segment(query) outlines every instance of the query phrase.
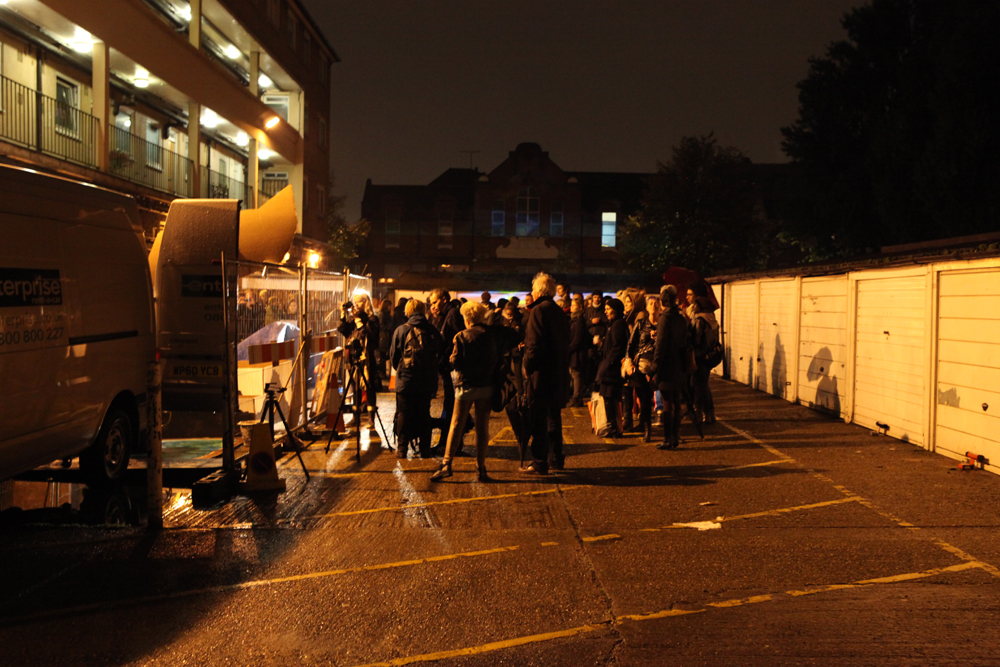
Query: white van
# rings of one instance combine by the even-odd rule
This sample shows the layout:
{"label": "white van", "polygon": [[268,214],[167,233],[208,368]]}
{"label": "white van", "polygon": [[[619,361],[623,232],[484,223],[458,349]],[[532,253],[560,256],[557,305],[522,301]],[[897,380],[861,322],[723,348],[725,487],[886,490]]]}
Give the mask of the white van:
{"label": "white van", "polygon": [[0,471],[0,481],[45,463],[80,455],[80,467],[92,485],[121,479],[127,469],[130,453],[146,426],[146,376],[149,362],[155,359],[155,320],[150,275],[136,205],[132,198],[101,188],[27,170],[0,166]]}

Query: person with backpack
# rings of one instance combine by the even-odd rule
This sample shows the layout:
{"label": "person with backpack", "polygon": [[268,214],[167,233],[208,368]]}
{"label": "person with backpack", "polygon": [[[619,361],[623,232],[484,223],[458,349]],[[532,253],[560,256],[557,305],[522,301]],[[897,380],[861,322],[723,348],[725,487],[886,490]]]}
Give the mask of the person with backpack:
{"label": "person with backpack", "polygon": [[394,331],[390,347],[389,358],[392,366],[396,371],[396,410],[394,424],[398,458],[407,458],[409,448],[414,444],[422,459],[432,457],[430,444],[432,428],[430,412],[432,400],[437,391],[438,373],[444,348],[444,343],[439,332],[425,317],[425,304],[417,299],[410,299],[405,306],[405,313],[409,320]]}
{"label": "person with backpack", "polygon": [[719,324],[714,314],[715,306],[707,295],[695,298],[691,323],[692,339],[697,367],[692,378],[695,419],[703,418],[705,424],[716,423],[714,400],[709,384],[710,371],[721,362],[723,356],[719,338]]}

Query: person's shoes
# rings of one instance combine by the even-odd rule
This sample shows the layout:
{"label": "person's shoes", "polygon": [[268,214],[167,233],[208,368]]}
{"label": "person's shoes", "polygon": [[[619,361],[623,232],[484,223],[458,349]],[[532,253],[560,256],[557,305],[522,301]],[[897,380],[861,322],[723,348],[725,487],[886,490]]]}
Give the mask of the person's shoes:
{"label": "person's shoes", "polygon": [[671,445],[669,441],[664,441],[656,446],[657,449],[662,450],[668,450],[672,449]]}
{"label": "person's shoes", "polygon": [[420,451],[419,455],[421,459],[429,459],[434,457],[433,453],[428,449],[424,449]]}
{"label": "person's shoes", "polygon": [[492,482],[493,480],[488,474],[487,470],[484,468],[479,468],[477,476],[478,481],[486,483],[488,482]]}
{"label": "person's shoes", "polygon": [[604,427],[597,432],[597,436],[603,438],[616,438],[621,437],[622,433],[616,430],[614,426],[609,425]]}
{"label": "person's shoes", "polygon": [[401,445],[397,445],[396,454],[397,458],[402,459],[408,459],[408,448]]}
{"label": "person's shoes", "polygon": [[633,432],[635,429],[633,422],[629,414],[629,417],[623,420],[622,433],[626,433]]}
{"label": "person's shoes", "polygon": [[536,467],[534,463],[530,463],[525,466],[520,468],[519,471],[520,473],[525,475],[540,476],[544,476],[548,475],[548,470],[544,470],[538,467]]}
{"label": "person's shoes", "polygon": [[663,425],[662,418],[662,414],[663,414],[661,410],[657,410],[655,413],[655,418],[653,422],[653,425],[658,427]]}
{"label": "person's shoes", "polygon": [[550,470],[555,471],[564,471],[565,467],[564,466],[564,459],[551,460],[549,466]]}
{"label": "person's shoes", "polygon": [[575,397],[566,407],[573,408],[579,408],[583,407],[583,403],[581,399]]}
{"label": "person's shoes", "polygon": [[644,434],[643,439],[645,443],[652,443],[652,426],[651,422],[646,422],[644,425]]}
{"label": "person's shoes", "polygon": [[704,424],[714,424],[717,420],[714,413],[705,413]]}
{"label": "person's shoes", "polygon": [[439,481],[447,478],[453,475],[452,469],[450,463],[446,464],[442,464],[441,468],[430,477],[431,481]]}

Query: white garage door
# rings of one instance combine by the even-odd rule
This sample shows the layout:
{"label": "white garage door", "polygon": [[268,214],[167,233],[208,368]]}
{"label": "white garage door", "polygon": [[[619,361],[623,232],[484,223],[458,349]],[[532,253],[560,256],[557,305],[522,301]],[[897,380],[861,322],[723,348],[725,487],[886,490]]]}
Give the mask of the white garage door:
{"label": "white garage door", "polygon": [[1000,466],[1000,271],[991,270],[963,273],[941,273],[939,281],[939,309],[935,449],[961,458],[969,451],[986,456],[994,466]]}
{"label": "white garage door", "polygon": [[781,280],[761,281],[759,293],[760,307],[756,384],[756,388],[782,398],[791,396],[792,370],[794,368],[795,344],[796,294],[796,280],[792,280]]}
{"label": "white garage door", "polygon": [[726,309],[727,320],[726,325],[726,345],[731,379],[750,386],[753,375],[755,336],[756,286],[753,281],[728,285]]}
{"label": "white garage door", "polygon": [[798,401],[805,405],[842,417],[846,406],[848,342],[848,280],[846,276],[827,277],[802,279],[798,384]]}
{"label": "white garage door", "polygon": [[926,278],[922,276],[860,280],[857,284],[857,311],[854,422],[875,430],[882,424],[888,426],[887,435],[916,444],[923,444],[924,391],[926,379],[925,344]]}

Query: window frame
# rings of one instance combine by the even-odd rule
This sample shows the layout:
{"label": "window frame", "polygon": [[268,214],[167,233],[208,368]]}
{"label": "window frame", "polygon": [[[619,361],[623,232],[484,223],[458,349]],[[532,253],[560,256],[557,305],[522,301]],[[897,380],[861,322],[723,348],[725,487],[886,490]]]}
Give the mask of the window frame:
{"label": "window frame", "polygon": [[539,201],[537,190],[532,186],[525,186],[518,191],[517,198],[515,237],[540,237],[540,224]]}
{"label": "window frame", "polygon": [[[617,212],[613,211],[602,211],[601,216],[601,245],[602,249],[616,249],[617,227]],[[609,223],[612,225],[613,233],[609,235],[607,231]],[[607,241],[610,237],[610,243]]]}
{"label": "window frame", "polygon": [[[146,143],[145,167],[161,172],[163,169],[163,157],[162,136],[160,124],[151,118],[146,118],[143,138]],[[151,136],[155,138],[155,141],[150,141]]]}
{"label": "window frame", "polygon": [[491,217],[491,236],[496,237],[506,237],[506,221],[505,200],[501,199],[496,199],[493,203],[493,207]]}
{"label": "window frame", "polygon": [[385,247],[396,249],[400,248],[401,224],[401,209],[392,207],[385,210],[385,224],[384,228],[385,232]]}
{"label": "window frame", "polygon": [[[564,203],[561,201],[552,201],[550,205],[549,237],[563,237],[565,233],[565,224]],[[556,216],[558,216],[558,222],[556,222]],[[558,233],[555,232],[558,226]]]}
{"label": "window frame", "polygon": [[437,216],[438,232],[438,249],[448,248],[449,249],[453,247],[454,227],[454,211],[451,209],[440,209]]}
{"label": "window frame", "polygon": [[[56,75],[55,111],[53,119],[53,124],[57,133],[74,138],[79,138],[79,119],[77,114],[80,110],[80,93],[81,85],[62,75]],[[60,89],[61,85],[72,93],[72,100],[65,102],[59,100]],[[70,126],[63,125],[60,121],[60,110],[64,110],[65,116],[70,119]]]}

